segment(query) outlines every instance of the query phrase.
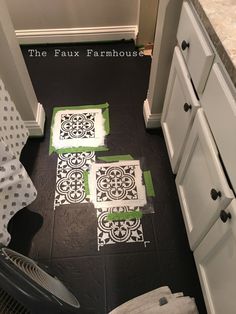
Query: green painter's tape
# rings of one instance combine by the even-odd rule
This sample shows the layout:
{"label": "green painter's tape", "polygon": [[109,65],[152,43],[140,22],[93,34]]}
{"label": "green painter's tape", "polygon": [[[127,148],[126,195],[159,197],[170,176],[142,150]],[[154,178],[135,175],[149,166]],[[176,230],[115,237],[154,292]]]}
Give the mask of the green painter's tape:
{"label": "green painter's tape", "polygon": [[105,146],[93,147],[73,147],[67,148],[57,149],[52,145],[53,129],[55,121],[55,116],[57,112],[64,110],[74,110],[95,109],[102,109],[103,111],[103,116],[105,120],[105,125],[104,125],[106,133],[106,135],[108,135],[110,130],[109,123],[109,106],[108,102],[103,104],[93,105],[73,106],[58,107],[54,107],[53,112],[51,126],[50,138],[49,151],[49,155],[51,155],[54,151],[58,154],[74,152],[98,151],[106,151],[109,149]]}
{"label": "green painter's tape", "polygon": [[141,211],[130,211],[128,212],[123,212],[109,213],[107,216],[107,220],[110,221],[128,220],[133,219],[141,219],[143,214]]}
{"label": "green painter's tape", "polygon": [[113,162],[120,161],[131,160],[135,159],[130,155],[129,154],[127,155],[122,155],[108,156],[98,157],[99,160],[107,162]]}
{"label": "green painter's tape", "polygon": [[104,127],[105,129],[106,135],[110,134],[110,127],[109,114],[109,110],[107,107],[103,112],[103,117],[105,121],[104,123]]}
{"label": "green painter's tape", "polygon": [[144,180],[146,188],[147,196],[152,197],[156,196],[155,195],[155,193],[152,179],[151,172],[148,170],[143,172]]}
{"label": "green painter's tape", "polygon": [[86,196],[90,195],[89,184],[88,179],[89,175],[88,171],[84,171],[83,174],[84,185],[85,193]]}
{"label": "green painter's tape", "polygon": [[109,150],[108,147],[104,146],[101,146],[97,147],[75,147],[65,148],[53,150],[51,151],[54,152],[54,151],[58,154],[71,153],[88,152],[94,152],[103,151],[107,151]]}
{"label": "green painter's tape", "polygon": [[56,107],[54,107],[53,112],[53,114],[59,112],[57,111],[66,110],[72,110],[77,109],[75,110],[91,109],[105,109],[109,107],[109,104],[107,103],[103,103],[105,104],[89,105],[73,106]]}

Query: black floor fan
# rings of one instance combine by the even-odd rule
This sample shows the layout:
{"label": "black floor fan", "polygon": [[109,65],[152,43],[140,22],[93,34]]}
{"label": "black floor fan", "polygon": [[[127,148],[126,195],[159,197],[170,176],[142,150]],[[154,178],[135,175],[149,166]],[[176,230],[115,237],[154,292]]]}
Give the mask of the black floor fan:
{"label": "black floor fan", "polygon": [[80,313],[79,308],[79,303],[75,296],[66,288],[62,282],[45,271],[34,261],[12,250],[2,246],[0,249],[0,314],[16,314],[20,313],[24,314],[35,313],[45,314],[70,313]]}

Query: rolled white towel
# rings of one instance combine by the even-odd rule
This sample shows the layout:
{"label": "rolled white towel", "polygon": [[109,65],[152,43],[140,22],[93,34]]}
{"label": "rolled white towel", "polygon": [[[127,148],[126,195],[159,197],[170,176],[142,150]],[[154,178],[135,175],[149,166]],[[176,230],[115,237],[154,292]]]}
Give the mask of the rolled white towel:
{"label": "rolled white towel", "polygon": [[[184,297],[182,292],[178,293],[172,294],[168,287],[162,287],[137,297],[121,305],[108,314],[198,314],[198,312],[194,299],[189,297]],[[159,300],[162,298],[165,298],[167,302],[166,304],[162,305],[159,304]]]}
{"label": "rolled white towel", "polygon": [[154,309],[154,307],[152,312],[152,310],[144,312],[142,313],[153,314],[199,314],[199,313],[196,306],[194,298],[186,297],[179,297],[177,298],[173,298],[168,301],[168,303],[162,306],[161,305],[158,309]]}
{"label": "rolled white towel", "polygon": [[193,299],[189,297],[182,297],[178,298],[174,297],[173,298],[169,298],[168,302],[164,305],[160,306],[153,303],[146,303],[132,311],[133,312],[128,312],[126,313],[133,314],[139,314],[143,313],[144,314],[198,314],[198,313],[194,299]]}
{"label": "rolled white towel", "polygon": [[166,297],[167,299],[172,296],[172,294],[170,288],[166,286],[164,286],[139,296],[119,306],[110,312],[109,314],[126,314],[131,313],[144,314],[143,310],[142,309],[146,304],[150,304],[156,307],[156,309],[159,305],[159,299]]}

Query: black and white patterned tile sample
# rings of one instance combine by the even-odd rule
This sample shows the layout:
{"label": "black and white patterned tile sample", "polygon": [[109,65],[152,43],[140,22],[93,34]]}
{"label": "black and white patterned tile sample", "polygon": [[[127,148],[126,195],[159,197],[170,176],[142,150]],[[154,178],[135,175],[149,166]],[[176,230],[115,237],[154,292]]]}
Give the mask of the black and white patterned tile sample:
{"label": "black and white patterned tile sample", "polygon": [[95,113],[85,113],[81,114],[78,113],[74,114],[62,114],[61,116],[61,120],[60,139],[84,138],[94,138],[95,136]]}
{"label": "black and white patterned tile sample", "polygon": [[52,146],[56,149],[64,149],[74,147],[78,148],[81,147],[94,147],[103,146],[106,133],[105,131],[104,120],[102,113],[102,109],[69,109],[63,110],[63,109],[56,112],[54,119],[54,124],[52,130]]}
{"label": "black and white patterned tile sample", "polygon": [[140,206],[144,206],[146,203],[145,187],[142,183],[142,172],[140,166],[139,160],[132,160],[130,161],[123,161],[107,164],[106,163],[100,164],[93,164],[91,168],[89,179],[91,198],[91,200],[94,204],[95,208],[104,208],[122,206],[128,206],[133,207]]}
{"label": "black and white patterned tile sample", "polygon": [[106,245],[114,244],[119,243],[127,243],[144,242],[143,230],[142,225],[140,219],[132,219],[112,221],[108,220],[107,217],[109,213],[126,212],[133,211],[135,210],[125,206],[123,207],[115,207],[104,209],[97,209],[97,213],[98,223],[97,231],[98,251],[102,247]]}
{"label": "black and white patterned tile sample", "polygon": [[83,172],[88,171],[91,164],[95,159],[95,152],[83,152],[81,153],[71,153],[59,154],[58,157],[57,169],[56,186],[54,205],[54,209],[58,206],[65,204],[78,203],[86,202],[86,197],[84,183]]}

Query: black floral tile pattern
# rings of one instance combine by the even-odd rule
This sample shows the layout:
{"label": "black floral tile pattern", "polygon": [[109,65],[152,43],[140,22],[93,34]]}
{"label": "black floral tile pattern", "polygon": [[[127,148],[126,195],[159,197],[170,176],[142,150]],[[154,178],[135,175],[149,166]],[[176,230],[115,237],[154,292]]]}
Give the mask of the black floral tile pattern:
{"label": "black floral tile pattern", "polygon": [[56,186],[54,208],[61,205],[65,204],[78,203],[86,202],[86,197],[84,183],[84,177],[83,173],[88,170],[90,165],[95,159],[95,152],[84,152],[82,153],[67,153],[58,155],[58,156]]}
{"label": "black floral tile pattern", "polygon": [[127,161],[123,161],[108,163],[95,163],[91,166],[89,178],[90,192],[90,198],[92,203],[94,204],[95,208],[107,208],[114,207],[127,206],[132,208],[144,206],[146,203],[146,196],[145,187],[142,181],[142,172],[139,160],[131,160]]}
{"label": "black floral tile pattern", "polygon": [[95,136],[95,113],[88,113],[84,112],[86,113],[67,114],[63,114],[62,113],[61,118],[60,139],[63,140],[63,139],[84,138],[94,138]]}
{"label": "black floral tile pattern", "polygon": [[99,202],[117,200],[138,200],[138,193],[136,185],[135,176],[135,166],[118,166],[112,167],[108,166],[104,166],[99,169],[96,174],[97,186],[97,201]]}
{"label": "black floral tile pattern", "polygon": [[97,232],[98,250],[105,245],[120,243],[127,243],[144,242],[143,230],[142,225],[140,219],[133,219],[127,220],[111,221],[107,219],[107,215],[110,213],[122,212],[126,212],[131,211],[128,207],[113,207],[115,208],[101,209],[97,210],[98,223]]}

